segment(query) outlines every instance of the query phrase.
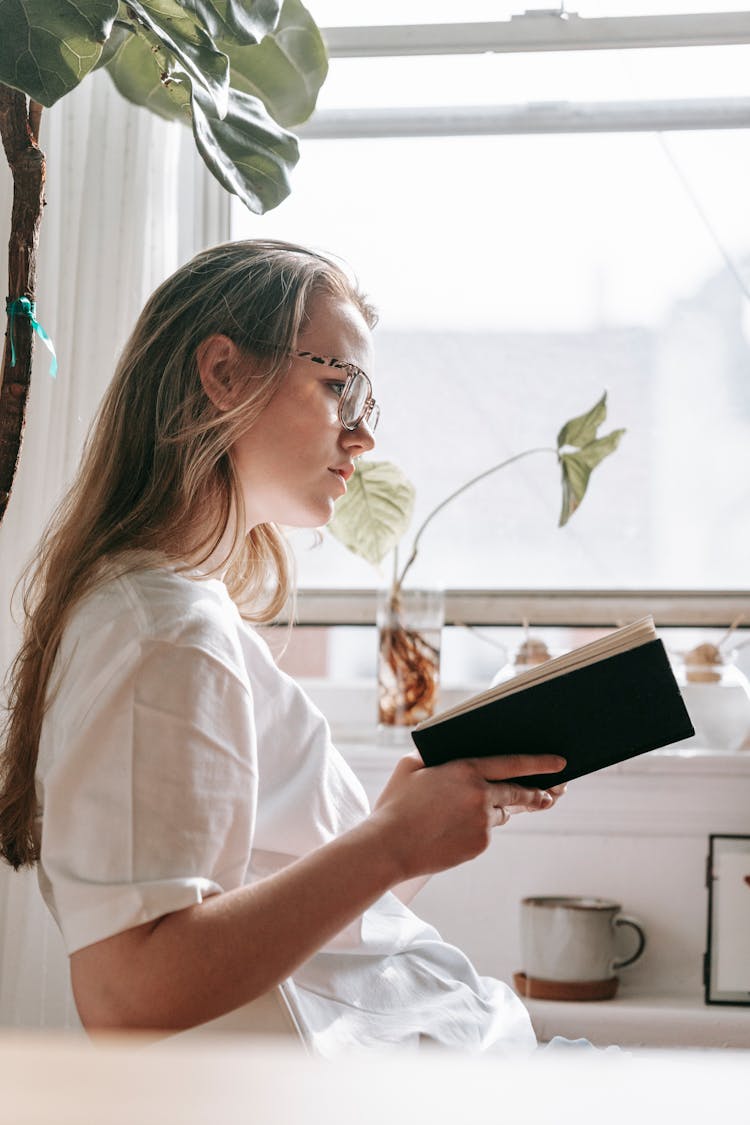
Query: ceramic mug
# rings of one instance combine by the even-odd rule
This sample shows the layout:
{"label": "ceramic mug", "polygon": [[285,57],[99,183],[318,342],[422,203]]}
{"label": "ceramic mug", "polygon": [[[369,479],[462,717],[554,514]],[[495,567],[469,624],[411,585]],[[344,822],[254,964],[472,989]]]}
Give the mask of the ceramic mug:
{"label": "ceramic mug", "polygon": [[[550,897],[525,897],[521,904],[521,943],[524,972],[527,978],[558,982],[587,982],[612,980],[617,970],[633,964],[643,953],[646,941],[644,932],[638,921],[621,913],[621,905],[611,900],[589,897]],[[621,927],[630,928],[637,938],[637,946],[630,956],[618,956],[617,933]]]}

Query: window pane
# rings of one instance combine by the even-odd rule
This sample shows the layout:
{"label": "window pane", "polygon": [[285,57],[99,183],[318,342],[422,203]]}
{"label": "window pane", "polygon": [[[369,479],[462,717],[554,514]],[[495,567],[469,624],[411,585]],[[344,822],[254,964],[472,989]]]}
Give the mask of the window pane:
{"label": "window pane", "polygon": [[513,14],[524,11],[528,5],[522,0],[464,0],[459,12],[453,0],[396,0],[308,0],[307,7],[320,27],[346,26],[352,27],[426,23],[483,22],[510,18]]}
{"label": "window pane", "polygon": [[[472,475],[527,448],[552,447],[562,422],[590,407],[606,388],[611,416],[603,429],[628,427],[620,450],[597,469],[582,507],[564,530],[556,527],[561,495],[555,453],[539,453],[482,483],[439,515],[425,536],[413,579],[461,587],[745,587],[750,551],[750,366],[748,301],[697,211],[696,200],[739,272],[750,278],[746,186],[750,179],[750,142],[745,132],[671,134],[666,142],[647,134],[305,142],[291,198],[262,219],[236,209],[237,235],[281,237],[327,248],[349,259],[381,313],[373,389],[383,408],[375,456],[398,461],[418,487],[415,528],[435,504]],[[372,586],[373,570],[330,539],[309,551],[310,533],[299,533],[301,581],[311,586]]]}
{"label": "window pane", "polygon": [[750,44],[733,46],[560,52],[402,57],[332,58],[329,73],[318,100],[318,108],[471,105],[516,105],[539,101],[616,101],[747,96],[750,65]]}

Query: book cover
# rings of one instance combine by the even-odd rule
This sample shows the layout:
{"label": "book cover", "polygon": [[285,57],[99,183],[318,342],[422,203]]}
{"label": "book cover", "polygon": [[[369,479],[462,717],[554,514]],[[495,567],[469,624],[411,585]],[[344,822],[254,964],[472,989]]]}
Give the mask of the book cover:
{"label": "book cover", "polygon": [[525,784],[546,788],[692,736],[694,731],[661,639],[651,639],[644,643],[470,708],[451,713],[441,721],[440,715],[412,732],[412,737],[426,765],[437,765],[456,758],[516,753],[552,753],[564,756],[568,765],[559,773],[513,779]]}

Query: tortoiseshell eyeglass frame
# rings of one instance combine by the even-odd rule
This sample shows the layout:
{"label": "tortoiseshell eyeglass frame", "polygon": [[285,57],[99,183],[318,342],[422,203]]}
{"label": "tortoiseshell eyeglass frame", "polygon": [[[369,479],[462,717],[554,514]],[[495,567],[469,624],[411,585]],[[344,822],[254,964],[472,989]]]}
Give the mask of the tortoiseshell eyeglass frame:
{"label": "tortoiseshell eyeglass frame", "polygon": [[[295,357],[307,359],[314,363],[343,371],[347,374],[347,379],[339,400],[338,413],[339,420],[342,426],[349,431],[355,431],[364,421],[370,432],[374,432],[377,427],[380,415],[380,408],[372,394],[372,384],[366,373],[360,368],[354,364],[331,356],[321,356],[306,350],[295,350],[290,353]],[[347,422],[343,415],[343,409],[354,381],[358,377],[365,380],[367,390],[365,402],[356,420]]]}

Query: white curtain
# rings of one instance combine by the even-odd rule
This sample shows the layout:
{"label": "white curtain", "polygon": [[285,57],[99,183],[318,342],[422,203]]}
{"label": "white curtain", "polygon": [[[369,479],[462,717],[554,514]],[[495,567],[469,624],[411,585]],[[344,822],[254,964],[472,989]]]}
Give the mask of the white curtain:
{"label": "white curtain", "polygon": [[[49,376],[49,352],[35,342],[33,380],[19,470],[0,534],[0,669],[4,675],[18,644],[18,600],[13,621],[10,610],[12,590],[53,508],[74,473],[87,427],[112,372],[117,355],[146,297],[157,284],[197,250],[229,237],[229,199],[201,165],[189,131],[124,102],[105,73],[97,73],[43,115],[41,145],[47,156],[47,205],[42,223],[37,282],[37,318],[54,339],[59,366],[56,380]],[[0,1026],[78,1026],[62,943],[40,897],[34,872],[17,873],[0,863]],[[0,157],[0,276],[5,278],[12,191],[9,169]]]}

